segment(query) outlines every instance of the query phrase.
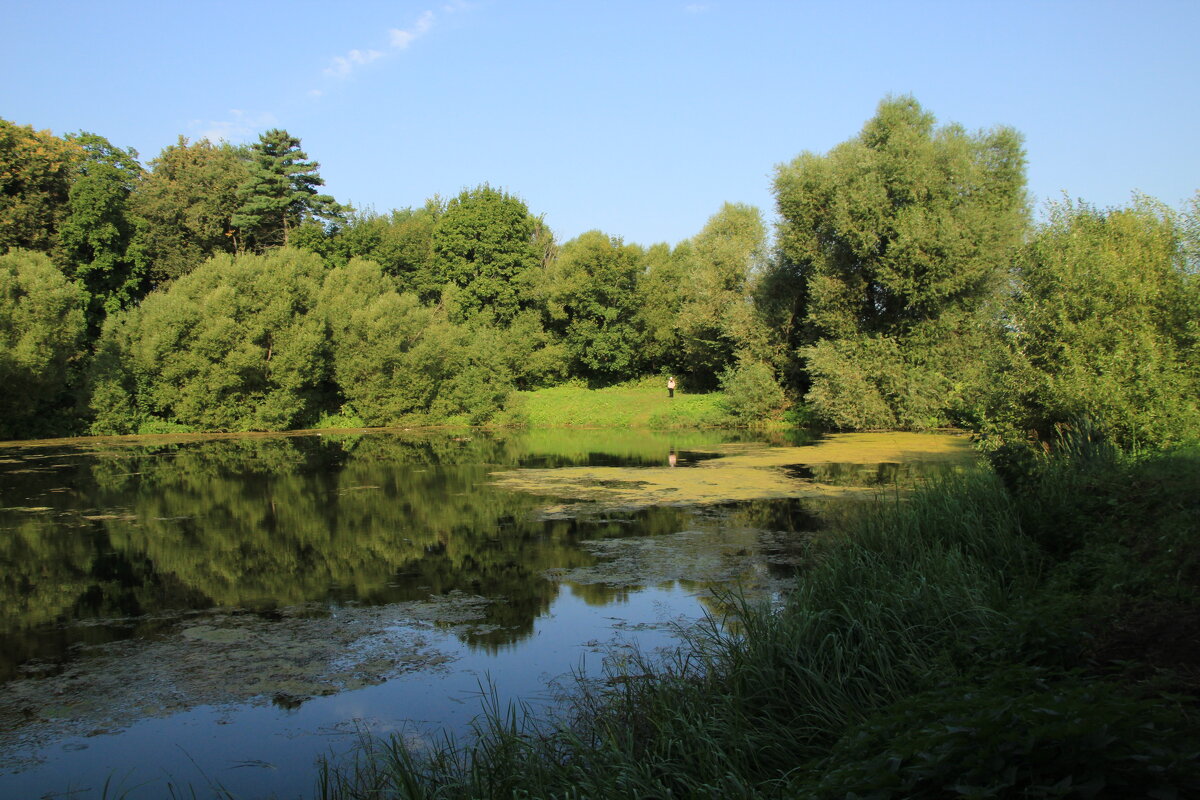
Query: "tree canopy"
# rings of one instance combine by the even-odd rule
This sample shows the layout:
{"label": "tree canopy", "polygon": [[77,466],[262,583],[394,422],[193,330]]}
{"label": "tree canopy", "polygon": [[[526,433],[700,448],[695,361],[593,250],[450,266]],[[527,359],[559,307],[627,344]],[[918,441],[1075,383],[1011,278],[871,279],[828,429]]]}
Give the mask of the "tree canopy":
{"label": "tree canopy", "polygon": [[542,267],[552,240],[540,219],[533,216],[524,202],[517,197],[484,184],[474,189],[465,190],[450,201],[432,229],[433,281],[439,288],[448,284],[458,287],[457,300],[468,317],[487,307],[501,321],[511,320],[528,300],[529,291]]}
{"label": "tree canopy", "polygon": [[106,138],[90,133],[80,133],[67,139],[79,145],[82,154],[75,167],[77,172],[69,191],[66,213],[59,229],[57,254],[65,272],[84,288],[89,297],[88,319],[93,331],[98,331],[104,316],[132,306],[146,291],[144,262],[136,258],[131,248],[136,226],[129,210],[130,197],[144,173],[135,150],[115,147]]}
{"label": "tree canopy", "polygon": [[936,128],[934,117],[909,96],[884,100],[859,135],[822,156],[807,152],[777,170],[775,188],[781,218],[780,241],[785,257],[799,269],[805,303],[803,356],[811,386],[807,397],[822,416],[843,427],[924,427],[946,423],[958,400],[955,387],[961,384],[958,366],[938,351],[950,342],[957,347],[971,338],[971,317],[1000,286],[1028,224],[1024,182],[1024,155],[1020,135],[1006,127],[971,135],[955,124]]}
{"label": "tree canopy", "polygon": [[145,263],[150,282],[154,285],[185,275],[214,254],[235,250],[232,218],[238,204],[237,189],[249,179],[247,149],[224,143],[214,144],[205,138],[193,143],[181,136],[177,143],[166,147],[150,164],[151,170],[145,175],[131,198],[131,210],[140,222],[136,237],[136,253]]}
{"label": "tree canopy", "polygon": [[1025,248],[1017,262],[1016,282],[997,326],[996,339],[1005,345],[994,354],[993,378],[978,416],[981,427],[993,440],[1054,442],[1057,428],[1087,420],[1097,431],[1126,446],[1168,444],[1194,437],[1200,426],[1200,280],[1187,254],[1188,232],[1197,220],[1180,216],[1149,198],[1137,198],[1131,208],[1104,210],[1066,201],[1050,206],[1049,219]]}
{"label": "tree canopy", "polygon": [[563,245],[551,269],[546,275],[547,297],[551,325],[562,333],[566,350],[575,374],[606,383],[637,373],[642,361],[642,335],[636,324],[638,297],[637,286],[643,268],[642,249],[598,231],[589,231]]}
{"label": "tree canopy", "polygon": [[559,246],[544,219],[516,195],[485,183],[405,209],[354,212],[323,193],[319,166],[287,130],[269,130],[248,146],[178,139],[142,168],[136,153],[89,132],[61,136],[0,120],[0,250],[6,258],[3,370],[32,403],[11,402],[4,434],[275,429],[301,425],[520,420],[521,391],[575,380],[598,386],[671,373],[688,392],[722,390],[726,418],[746,424],[795,408],[797,417],[838,429],[969,427],[991,444],[1044,441],[1084,416],[1120,444],[1170,442],[1199,437],[1200,195],[1182,212],[1140,197],[1129,208],[1098,210],[1079,202],[1054,205],[1035,223],[1026,204],[1022,137],[1006,126],[975,132],[937,121],[914,98],[886,97],[856,135],[823,154],[805,152],[775,170],[774,185],[779,221],[772,238],[758,208],[724,203],[694,236],[675,244],[638,245],[594,229]]}
{"label": "tree canopy", "polygon": [[63,423],[62,416],[74,406],[70,393],[85,330],[85,295],[62,274],[45,254],[15,249],[0,257],[0,387],[0,436],[8,437],[52,434]]}
{"label": "tree canopy", "polygon": [[36,131],[30,126],[22,126],[0,119],[0,250],[15,246],[49,253],[56,245],[58,228],[67,211],[67,204],[75,165],[82,156],[82,150],[78,143],[57,137],[48,131]]}
{"label": "tree canopy", "polygon": [[310,311],[315,307],[326,271],[319,257],[293,249],[280,249],[264,255],[217,256],[164,290],[148,296],[140,307],[106,327],[98,348],[118,354],[117,358],[98,361],[93,383],[99,432],[133,432],[150,419],[202,429],[235,431],[288,429],[314,421],[327,387],[327,338],[323,321]]}

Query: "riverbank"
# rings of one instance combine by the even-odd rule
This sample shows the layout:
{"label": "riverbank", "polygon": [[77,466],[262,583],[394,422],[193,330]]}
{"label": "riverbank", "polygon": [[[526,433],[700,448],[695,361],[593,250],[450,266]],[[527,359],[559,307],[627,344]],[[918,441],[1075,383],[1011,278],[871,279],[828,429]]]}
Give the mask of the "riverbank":
{"label": "riverbank", "polygon": [[1200,687],[1200,561],[1195,543],[1200,521],[1200,449],[1134,456],[1082,441],[1017,483],[1004,484],[991,472],[946,476],[902,503],[853,504],[812,544],[809,567],[782,609],[744,608],[734,635],[715,625],[694,637],[673,661],[629,661],[618,675],[576,687],[570,724],[552,728],[530,722],[514,711],[494,707],[475,741],[415,755],[396,742],[366,744],[355,762],[327,769],[320,787],[321,797],[848,797],[1193,797],[1200,789],[1196,697]]}

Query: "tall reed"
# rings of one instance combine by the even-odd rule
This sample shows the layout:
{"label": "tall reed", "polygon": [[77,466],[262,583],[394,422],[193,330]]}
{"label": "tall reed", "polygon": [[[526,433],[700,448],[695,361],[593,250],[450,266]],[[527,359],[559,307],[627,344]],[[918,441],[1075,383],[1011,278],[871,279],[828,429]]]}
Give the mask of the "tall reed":
{"label": "tall reed", "polygon": [[[346,770],[326,769],[323,798],[624,797],[841,797],[871,785],[871,798],[985,796],[969,785],[953,788],[959,762],[972,761],[971,779],[996,790],[988,796],[1056,797],[1106,784],[1200,790],[1186,705],[1159,701],[1085,676],[1077,616],[1080,590],[1047,579],[1073,551],[1104,530],[1104,516],[1070,518],[1098,503],[1112,509],[1103,492],[1132,484],[1121,456],[1098,442],[1075,443],[1020,490],[1009,490],[991,471],[943,476],[910,495],[844,506],[810,545],[808,562],[781,610],[732,600],[737,625],[710,618],[690,635],[683,648],[666,661],[635,658],[598,680],[576,682],[564,720],[538,723],[518,708],[489,707],[474,737],[418,757],[398,740],[371,743]],[[1190,495],[1186,485],[1170,485],[1173,499]],[[1091,729],[1121,731],[1117,737],[1093,736]],[[997,757],[971,750],[976,739]],[[1071,725],[1053,727],[1060,716],[1070,714]],[[1194,514],[1194,501],[1183,500],[1183,513]],[[1146,725],[1127,717],[1146,713]]]}

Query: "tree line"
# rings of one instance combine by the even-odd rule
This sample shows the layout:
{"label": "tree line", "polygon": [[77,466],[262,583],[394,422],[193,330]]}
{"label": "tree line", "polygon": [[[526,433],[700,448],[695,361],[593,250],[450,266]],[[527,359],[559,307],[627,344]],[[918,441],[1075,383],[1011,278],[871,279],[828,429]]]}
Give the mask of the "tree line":
{"label": "tree line", "polygon": [[592,230],[562,244],[518,196],[485,184],[389,213],[354,210],[321,193],[319,167],[288,132],[272,129],[247,146],[180,139],[143,167],[134,153],[89,132],[59,136],[0,120],[0,282],[0,433],[6,437],[197,430],[273,430],[342,422],[375,425],[415,421],[519,422],[514,392],[578,380],[598,387],[653,374],[675,374],[690,391],[724,390],[746,418],[791,412],[794,418],[840,429],[969,427],[994,444],[1051,441],[1061,427],[1085,419],[1123,444],[1160,444],[1196,437],[1200,431],[1200,277],[1200,199],[1180,212],[1144,196],[1117,210],[1061,201],[1035,222],[1026,196],[1023,139],[1010,127],[974,132],[942,124],[910,97],[886,98],[858,134],[825,154],[805,153],[775,170],[774,189],[780,221],[773,237],[755,207],[726,203],[694,237],[678,244],[638,245]]}

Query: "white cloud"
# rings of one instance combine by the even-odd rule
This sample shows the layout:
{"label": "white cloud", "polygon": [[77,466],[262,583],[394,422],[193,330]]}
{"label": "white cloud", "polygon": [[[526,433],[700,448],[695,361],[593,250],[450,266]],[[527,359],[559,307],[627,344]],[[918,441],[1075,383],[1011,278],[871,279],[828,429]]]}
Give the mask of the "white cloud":
{"label": "white cloud", "polygon": [[351,74],[356,68],[367,64],[383,56],[382,52],[375,50],[363,50],[353,49],[345,56],[334,57],[329,67],[325,69],[325,74],[335,77],[344,78]]}
{"label": "white cloud", "polygon": [[432,28],[434,20],[434,12],[427,9],[410,29],[390,29],[389,34],[392,47],[399,49],[405,49],[416,39],[426,34]]}
{"label": "white cloud", "polygon": [[[425,10],[410,27],[405,29],[393,28],[388,31],[389,49],[385,50],[367,49],[352,49],[346,55],[333,57],[324,71],[324,75],[337,79],[345,79],[359,68],[384,57],[395,51],[405,50],[417,39],[425,35],[432,29],[435,19],[435,11]],[[470,6],[460,0],[451,0],[450,4],[444,7],[447,12],[458,11]],[[324,93],[319,89],[309,90],[310,97],[319,97]]]}
{"label": "white cloud", "polygon": [[707,12],[711,8],[711,4],[705,3],[693,3],[685,6],[684,9],[686,12],[695,14]]}
{"label": "white cloud", "polygon": [[239,109],[229,109],[230,118],[226,120],[212,121],[193,120],[191,124],[197,139],[206,138],[215,143],[223,140],[232,143],[242,142],[256,135],[261,131],[279,125],[276,117],[269,112],[250,113]]}

